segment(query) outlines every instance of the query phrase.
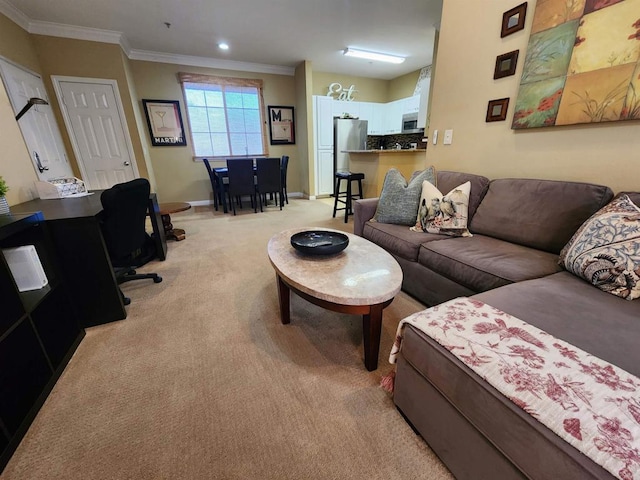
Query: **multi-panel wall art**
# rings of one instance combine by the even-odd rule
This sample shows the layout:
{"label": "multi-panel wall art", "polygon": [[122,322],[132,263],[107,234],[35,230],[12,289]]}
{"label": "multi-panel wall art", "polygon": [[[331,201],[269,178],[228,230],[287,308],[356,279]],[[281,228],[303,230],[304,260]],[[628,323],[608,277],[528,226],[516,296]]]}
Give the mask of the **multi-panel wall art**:
{"label": "multi-panel wall art", "polygon": [[512,124],[513,129],[640,119],[640,0],[538,0],[536,7]]}

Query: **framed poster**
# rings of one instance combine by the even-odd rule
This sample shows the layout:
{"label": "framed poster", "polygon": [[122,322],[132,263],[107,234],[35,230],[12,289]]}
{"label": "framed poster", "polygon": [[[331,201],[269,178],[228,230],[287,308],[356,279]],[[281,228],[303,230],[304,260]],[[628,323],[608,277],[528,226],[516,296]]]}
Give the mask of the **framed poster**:
{"label": "framed poster", "polygon": [[162,100],[148,100],[144,99],[142,100],[150,134],[151,142],[153,146],[185,146],[187,145],[178,101]]}
{"label": "framed poster", "polygon": [[268,106],[268,110],[270,137],[270,145],[295,144],[294,119],[294,107],[280,106]]}
{"label": "framed poster", "polygon": [[486,122],[504,121],[506,118],[509,101],[509,98],[503,98],[489,101],[486,116]]}

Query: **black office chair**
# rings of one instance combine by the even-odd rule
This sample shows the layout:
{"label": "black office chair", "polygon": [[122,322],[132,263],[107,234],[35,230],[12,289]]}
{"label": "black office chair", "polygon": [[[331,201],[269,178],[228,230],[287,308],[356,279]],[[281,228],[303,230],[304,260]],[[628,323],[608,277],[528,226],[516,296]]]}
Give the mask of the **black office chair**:
{"label": "black office chair", "polygon": [[[101,229],[114,270],[116,278],[118,284],[139,279],[153,279],[154,283],[158,283],[162,281],[161,277],[155,273],[137,274],[134,268],[145,264],[154,253],[147,251],[147,246],[154,244],[149,239],[145,229],[145,224],[150,192],[150,185],[147,179],[142,178],[115,185],[101,194],[101,202],[104,209],[99,216]],[[125,305],[130,304],[130,299],[120,290]]]}
{"label": "black office chair", "polygon": [[[213,195],[214,199],[214,207],[217,212],[218,208],[222,201],[222,196],[226,194],[228,195],[228,178],[223,178],[224,190],[223,192],[220,191],[219,182],[219,178],[215,171],[211,166],[208,159],[204,158],[203,162],[205,165],[208,172],[212,188]],[[230,196],[229,198],[229,204],[230,202]]]}
{"label": "black office chair", "polygon": [[266,193],[275,194],[276,206],[279,201],[280,210],[282,210],[283,204],[282,175],[280,158],[275,157],[273,158],[256,158],[256,187],[259,199],[261,213],[263,210],[263,199],[266,204]]}
{"label": "black office chair", "polygon": [[282,188],[284,194],[284,198],[287,204],[290,202],[288,202],[287,183],[287,173],[289,158],[289,156],[283,155],[281,159]]}
{"label": "black office chair", "polygon": [[230,197],[236,199],[237,202],[232,202],[233,214],[236,215],[236,203],[242,208],[242,196],[250,196],[251,200],[251,204],[254,208],[254,213],[257,213],[257,200],[254,171],[253,166],[253,159],[228,159],[227,163],[229,183],[228,192]]}

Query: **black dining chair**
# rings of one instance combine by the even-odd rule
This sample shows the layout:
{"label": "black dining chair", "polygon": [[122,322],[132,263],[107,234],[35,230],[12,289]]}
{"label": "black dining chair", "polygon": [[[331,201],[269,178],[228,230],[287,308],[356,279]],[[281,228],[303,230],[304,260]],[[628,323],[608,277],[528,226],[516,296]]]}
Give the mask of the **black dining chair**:
{"label": "black dining chair", "polygon": [[266,194],[274,194],[276,203],[280,205],[280,210],[282,210],[283,204],[282,176],[281,171],[281,159],[276,157],[268,158],[256,158],[256,187],[259,199],[261,213],[263,210],[263,199],[266,205]]}
{"label": "black dining chair", "polygon": [[281,159],[281,173],[282,177],[281,181],[282,185],[282,189],[284,194],[284,199],[288,205],[287,179],[287,173],[289,158],[287,155],[283,155]]}
{"label": "black dining chair", "polygon": [[222,202],[222,196],[226,194],[228,197],[228,178],[223,178],[224,190],[222,193],[220,190],[220,180],[214,169],[212,168],[208,159],[204,158],[203,161],[206,167],[211,183],[214,201],[214,207],[217,212],[219,207]]}
{"label": "black dining chair", "polygon": [[242,209],[242,196],[250,196],[251,200],[251,204],[254,208],[254,213],[257,213],[257,200],[255,178],[253,164],[253,159],[228,159],[227,162],[229,185],[228,190],[229,197],[237,201],[231,201],[233,210],[233,214],[236,215],[236,202]]}
{"label": "black dining chair", "polygon": [[[153,244],[146,232],[146,219],[150,190],[150,185],[148,179],[140,178],[125,183],[117,184],[102,192],[100,199],[103,209],[98,218],[102,233],[113,268],[118,285],[129,281],[143,279],[153,279],[154,283],[162,282],[162,278],[156,273],[137,274],[134,268],[145,264],[156,253],[147,251]],[[120,290],[124,305],[130,304],[130,299]]]}

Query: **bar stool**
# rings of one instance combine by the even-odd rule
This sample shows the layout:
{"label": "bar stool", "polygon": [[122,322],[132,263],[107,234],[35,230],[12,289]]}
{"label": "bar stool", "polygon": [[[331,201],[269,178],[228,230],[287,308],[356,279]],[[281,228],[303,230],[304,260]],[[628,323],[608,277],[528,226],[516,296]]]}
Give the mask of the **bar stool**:
{"label": "bar stool", "polygon": [[[363,199],[362,181],[365,177],[365,173],[340,172],[336,172],[335,176],[336,180],[336,184],[334,192],[335,199],[334,203],[333,216],[335,219],[337,210],[345,210],[344,222],[347,223],[349,215],[353,215],[352,204],[353,199]],[[352,191],[352,181],[358,181],[358,193],[355,195]],[[340,192],[342,179],[347,182],[347,187],[346,191]],[[342,208],[338,208],[338,203],[342,203],[346,206]]]}

